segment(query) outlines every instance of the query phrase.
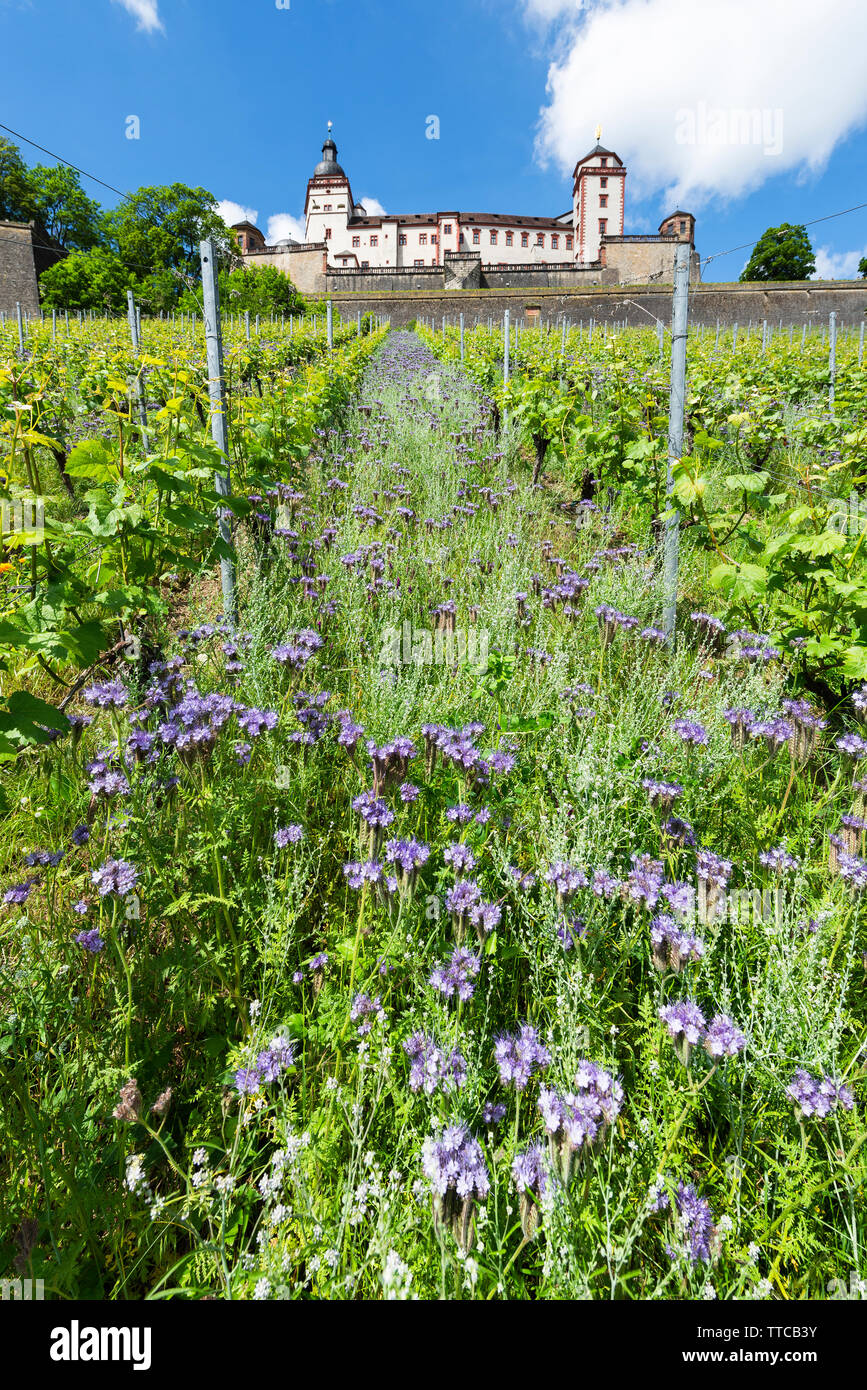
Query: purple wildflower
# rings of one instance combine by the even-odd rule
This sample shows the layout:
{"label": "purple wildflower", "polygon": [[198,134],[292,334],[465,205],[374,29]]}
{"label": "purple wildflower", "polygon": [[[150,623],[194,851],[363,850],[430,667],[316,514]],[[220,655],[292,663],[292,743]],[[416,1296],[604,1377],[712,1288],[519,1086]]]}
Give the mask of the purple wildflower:
{"label": "purple wildflower", "polygon": [[105,863],[92,873],[92,880],[97,887],[100,896],[114,895],[124,897],[133,889],[138,879],[138,869],[126,861],[109,858]]}
{"label": "purple wildflower", "polygon": [[494,1053],[502,1085],[512,1085],[519,1091],[525,1089],[535,1071],[550,1064],[550,1053],[540,1040],[537,1031],[532,1025],[523,1024],[517,1034],[502,1035],[495,1040]]}

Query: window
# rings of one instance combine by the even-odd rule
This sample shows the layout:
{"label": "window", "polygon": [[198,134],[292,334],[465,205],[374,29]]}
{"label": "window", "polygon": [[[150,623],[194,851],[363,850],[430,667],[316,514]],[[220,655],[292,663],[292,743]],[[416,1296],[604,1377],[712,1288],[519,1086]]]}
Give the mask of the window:
{"label": "window", "polygon": [[505,240],[506,246],[512,247],[513,243],[513,234],[511,231],[507,231],[505,235]]}
{"label": "window", "polygon": [[352,238],[351,244],[353,248],[359,248],[361,244],[361,237],[355,234]]}
{"label": "window", "polygon": [[607,188],[608,181],[607,176],[600,177],[600,188]]}
{"label": "window", "polygon": [[552,249],[559,249],[559,235],[553,233],[551,240]]}
{"label": "window", "polygon": [[419,245],[423,246],[427,244],[427,233],[419,233]]}
{"label": "window", "polygon": [[604,168],[607,167],[607,158],[602,157],[600,161],[600,167]]}
{"label": "window", "polygon": [[404,247],[407,243],[407,239],[406,235],[401,233],[399,236],[399,245]]}
{"label": "window", "polygon": [[368,268],[369,266],[369,261],[367,260],[362,260],[361,263],[361,267],[364,268]]}
{"label": "window", "polygon": [[540,232],[541,233],[537,233],[536,242],[536,247],[544,247],[544,234]]}
{"label": "window", "polygon": [[370,247],[378,247],[378,235],[371,235],[369,239],[369,243]]}
{"label": "window", "polygon": [[573,235],[566,235],[566,249],[569,250],[573,249]]}
{"label": "window", "polygon": [[443,235],[452,235],[452,223],[448,223],[443,225]]}
{"label": "window", "polygon": [[521,236],[521,246],[525,248],[529,246],[529,238],[528,233],[522,231]]}
{"label": "window", "polygon": [[608,204],[608,195],[600,195],[600,207],[606,208]]}
{"label": "window", "polygon": [[459,242],[462,244],[466,243],[465,242],[465,237],[463,232],[461,232],[459,236]]}
{"label": "window", "polygon": [[679,227],[680,233],[685,233],[686,229],[686,224],[685,220],[680,220]]}
{"label": "window", "polygon": [[606,235],[607,223],[607,219],[602,219],[602,217],[599,221],[599,235]]}
{"label": "window", "polygon": [[490,245],[498,245],[498,235],[497,231],[491,230],[490,233]]}
{"label": "window", "polygon": [[423,266],[425,261],[421,258],[414,259],[414,266]]}
{"label": "window", "polygon": [[437,235],[432,233],[431,238],[431,244],[436,246],[437,242]]}
{"label": "window", "polygon": [[325,203],[324,205],[324,209],[322,210],[328,211],[332,211],[332,204],[330,203]]}
{"label": "window", "polygon": [[324,228],[324,239],[328,240],[331,236],[331,228]]}
{"label": "window", "polygon": [[480,245],[480,233],[478,230],[474,230],[472,235],[473,245]]}

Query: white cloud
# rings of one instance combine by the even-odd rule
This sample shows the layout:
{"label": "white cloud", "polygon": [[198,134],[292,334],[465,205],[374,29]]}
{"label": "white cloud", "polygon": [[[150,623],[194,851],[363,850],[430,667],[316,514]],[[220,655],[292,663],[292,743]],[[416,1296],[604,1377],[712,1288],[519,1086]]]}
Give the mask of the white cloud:
{"label": "white cloud", "polygon": [[364,207],[367,214],[372,217],[380,217],[385,215],[386,211],[384,207],[377,198],[364,196],[359,200]]}
{"label": "white cloud", "polygon": [[217,202],[216,209],[226,226],[230,227],[243,221],[249,221],[255,225],[258,217],[258,210],[244,206],[231,200],[222,199]]}
{"label": "white cloud", "polygon": [[287,213],[278,213],[268,218],[266,241],[272,245],[278,241],[288,238],[300,243],[304,243],[306,239],[306,228],[304,220]]}
{"label": "white cloud", "polygon": [[541,110],[536,153],[543,165],[551,159],[567,174],[594,143],[597,122],[603,125],[602,142],[617,151],[628,165],[633,196],[659,195],[661,203],[697,207],[714,196],[738,197],[785,171],[803,180],[822,169],[836,145],[867,120],[867,94],[863,56],[867,46],[867,6],[847,0],[822,0],[821,17],[814,0],[787,0],[785,5],[751,0],[591,0],[522,0],[527,19],[543,26],[550,55],[546,104]]}
{"label": "white cloud", "polygon": [[858,265],[862,258],[867,257],[867,246],[854,250],[843,252],[835,252],[826,246],[815,250],[816,273],[814,279],[859,279]]}
{"label": "white cloud", "polygon": [[113,3],[118,3],[137,20],[136,28],[145,32],[166,32],[159,14],[158,0],[113,0]]}

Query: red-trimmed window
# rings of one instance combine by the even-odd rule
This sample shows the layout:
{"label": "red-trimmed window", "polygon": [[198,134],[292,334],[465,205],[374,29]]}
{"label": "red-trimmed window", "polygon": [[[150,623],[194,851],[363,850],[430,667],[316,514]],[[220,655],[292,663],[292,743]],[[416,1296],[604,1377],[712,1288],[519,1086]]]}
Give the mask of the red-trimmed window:
{"label": "red-trimmed window", "polygon": [[600,207],[606,208],[608,205],[608,195],[600,195]]}
{"label": "red-trimmed window", "polygon": [[399,236],[399,245],[404,247],[407,243],[407,239],[406,235],[401,233]]}
{"label": "red-trimmed window", "polygon": [[353,248],[359,248],[361,244],[361,238],[357,235],[353,235],[351,244]]}
{"label": "red-trimmed window", "polygon": [[606,235],[607,227],[607,219],[601,218],[599,221],[599,235]]}
{"label": "red-trimmed window", "polygon": [[414,259],[414,266],[423,266],[425,261],[421,258],[416,258],[418,259]]}
{"label": "red-trimmed window", "polygon": [[369,245],[372,247],[378,247],[378,235],[371,235],[369,239]]}
{"label": "red-trimmed window", "polygon": [[427,233],[419,233],[419,245],[422,246],[427,245]]}
{"label": "red-trimmed window", "polygon": [[544,247],[544,233],[538,232],[536,238],[536,247]]}
{"label": "red-trimmed window", "polygon": [[473,230],[472,237],[473,245],[480,245],[480,234],[479,230]]}
{"label": "red-trimmed window", "polygon": [[505,245],[511,247],[513,244],[513,232],[507,231],[505,234]]}
{"label": "red-trimmed window", "polygon": [[566,235],[566,250],[573,250],[573,235]]}
{"label": "red-trimmed window", "polygon": [[521,232],[521,245],[523,248],[527,248],[529,244],[529,234],[525,232]]}
{"label": "red-trimmed window", "polygon": [[608,181],[607,176],[600,177],[600,188],[607,188]]}
{"label": "red-trimmed window", "polygon": [[448,224],[443,224],[443,235],[452,235],[453,228],[451,223],[446,223]]}
{"label": "red-trimmed window", "polygon": [[498,244],[498,233],[494,230],[490,230],[490,244],[493,246]]}
{"label": "red-trimmed window", "polygon": [[553,249],[559,249],[559,234],[552,234],[551,243]]}
{"label": "red-trimmed window", "polygon": [[324,233],[324,239],[328,240],[331,236],[331,228],[325,228]]}

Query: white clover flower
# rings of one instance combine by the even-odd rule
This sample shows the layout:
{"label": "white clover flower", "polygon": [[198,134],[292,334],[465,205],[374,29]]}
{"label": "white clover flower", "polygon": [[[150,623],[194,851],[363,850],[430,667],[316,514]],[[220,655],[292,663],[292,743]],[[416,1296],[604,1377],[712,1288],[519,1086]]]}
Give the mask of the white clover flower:
{"label": "white clover flower", "polygon": [[271,1292],[271,1284],[269,1278],[263,1277],[256,1283],[253,1294],[253,1298],[257,1300],[263,1300],[268,1298]]}

